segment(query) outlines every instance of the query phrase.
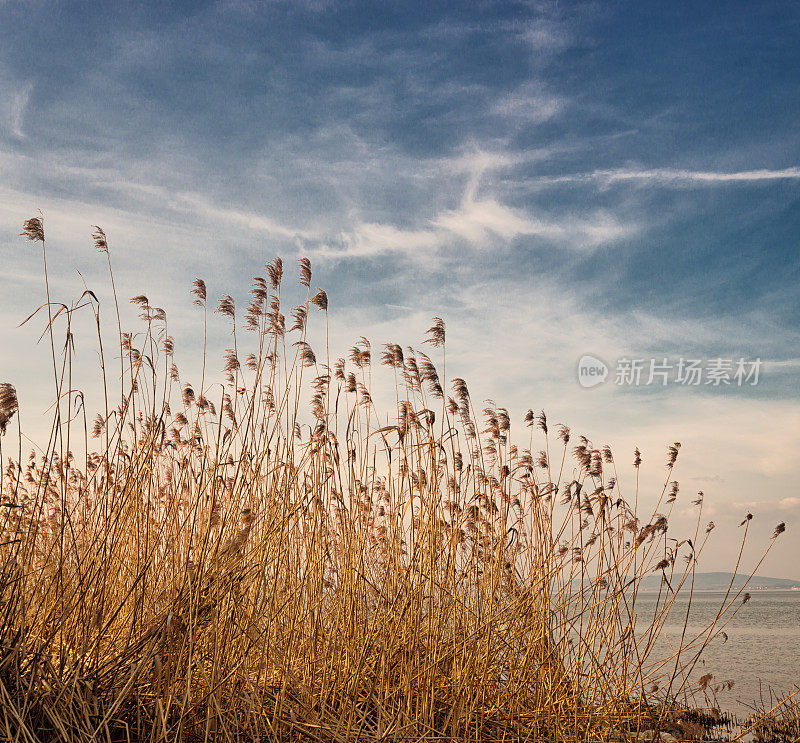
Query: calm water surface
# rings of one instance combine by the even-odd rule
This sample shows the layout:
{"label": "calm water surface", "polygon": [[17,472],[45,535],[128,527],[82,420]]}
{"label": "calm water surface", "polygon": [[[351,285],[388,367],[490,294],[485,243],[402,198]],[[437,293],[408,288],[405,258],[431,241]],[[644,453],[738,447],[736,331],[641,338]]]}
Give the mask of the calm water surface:
{"label": "calm water surface", "polygon": [[[800,686],[800,591],[752,591],[752,598],[723,629],[729,640],[718,637],[705,650],[691,677],[693,681],[708,673],[713,673],[715,685],[732,679],[735,683],[733,689],[719,692],[717,700],[720,708],[738,715],[746,715],[754,700],[761,698],[768,703],[771,692],[787,694]],[[720,607],[724,594],[719,592],[704,592],[694,594],[686,637],[695,636],[713,619]],[[656,657],[667,641],[677,646],[680,640],[687,604],[686,600],[676,603],[665,625],[661,645],[651,657]],[[641,621],[645,619],[648,609],[654,605],[655,597],[640,593],[636,606]]]}

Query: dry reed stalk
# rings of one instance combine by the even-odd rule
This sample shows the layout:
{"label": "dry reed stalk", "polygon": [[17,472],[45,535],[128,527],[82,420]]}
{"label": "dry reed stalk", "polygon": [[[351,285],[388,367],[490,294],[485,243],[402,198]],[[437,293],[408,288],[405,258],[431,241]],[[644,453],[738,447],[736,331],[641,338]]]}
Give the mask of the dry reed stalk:
{"label": "dry reed stalk", "polygon": [[[683,690],[697,657],[741,603],[732,592],[714,623],[666,658],[654,655],[655,642],[681,587],[690,581],[708,535],[672,545],[665,536],[679,487],[671,478],[680,445],[668,449],[666,480],[652,515],[637,510],[640,452],[635,452],[636,485],[631,499],[623,497],[612,452],[580,437],[570,451],[570,429],[550,426],[544,413],[529,412],[527,449],[514,443],[510,413],[490,402],[480,424],[465,381],[453,380],[453,398],[445,394],[436,365],[425,354],[388,343],[382,358],[395,378],[396,421],[390,422],[373,401],[371,344],[363,338],[332,367],[327,343],[328,297],[322,289],[310,296],[311,262],[300,260],[300,284],[306,293],[287,331],[280,300],[283,264],[278,258],[265,266],[268,279],[256,277],[244,321],[249,340],[237,337],[236,301],[224,294],[216,312],[232,323],[233,345],[223,357],[224,391],[214,404],[206,378],[207,288],[198,278],[191,292],[204,311],[201,385],[180,384],[164,312],[137,295],[144,330],[137,335],[119,332],[123,375],[119,407],[98,417],[93,433],[104,440],[101,452],[91,452],[87,425],[82,467],[52,439],[43,457],[9,463],[4,476],[18,507],[0,511],[3,556],[0,583],[0,730],[19,730],[17,740],[366,740],[603,740],[682,721],[673,688]],[[662,576],[662,593],[645,626],[636,624],[640,581],[653,572]],[[326,348],[322,365],[307,339],[310,304],[325,312]],[[2,428],[17,408],[7,384],[0,387]],[[435,317],[426,342],[445,351],[445,322]],[[95,227],[94,244],[107,255],[105,233]],[[100,310],[92,304],[100,340]],[[58,428],[69,442],[69,422]]]}

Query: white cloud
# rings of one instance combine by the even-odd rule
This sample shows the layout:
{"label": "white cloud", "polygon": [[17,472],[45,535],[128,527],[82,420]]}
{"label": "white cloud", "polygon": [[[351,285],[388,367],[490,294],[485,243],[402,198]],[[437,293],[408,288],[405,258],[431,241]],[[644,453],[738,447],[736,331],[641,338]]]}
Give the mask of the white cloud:
{"label": "white cloud", "polygon": [[199,216],[229,222],[255,230],[264,231],[276,236],[290,238],[314,238],[312,233],[302,229],[285,226],[265,215],[250,211],[225,208],[214,205],[212,200],[193,193],[175,194],[179,205],[187,207],[193,211]]}
{"label": "white cloud", "polygon": [[789,370],[800,368],[800,359],[796,358],[791,359],[777,360],[767,360],[763,361],[763,367],[765,371],[788,369]]}
{"label": "white cloud", "polygon": [[644,170],[640,171],[625,170],[597,171],[595,175],[601,178],[607,178],[611,180],[647,180],[678,181],[685,180],[714,183],[739,182],[745,182],[782,179],[800,179],[800,167],[791,167],[779,170],[762,169],[732,172],[698,171],[663,169]]}
{"label": "white cloud", "polygon": [[634,170],[626,169],[596,170],[589,173],[550,177],[534,178],[533,182],[544,185],[598,181],[608,184],[629,181],[643,181],[677,185],[689,183],[716,184],[800,179],[800,166],[781,169],[759,169],[729,172],[719,171],[698,171],[663,168]]}
{"label": "white cloud", "polygon": [[459,206],[439,210],[419,227],[406,229],[390,224],[371,222],[357,222],[353,228],[340,234],[336,245],[322,244],[317,253],[338,256],[364,256],[395,252],[402,252],[412,257],[426,251],[424,258],[430,258],[430,251],[450,246],[460,240],[478,249],[491,247],[500,242],[506,243],[523,236],[537,237],[570,249],[587,249],[625,237],[638,229],[637,225],[621,223],[612,213],[598,209],[585,216],[569,215],[557,218],[534,217],[523,210],[506,206],[490,195],[481,195],[481,182],[486,173],[510,168],[526,161],[546,157],[545,151],[517,155],[475,149],[447,161],[444,166],[453,173],[465,173],[469,175]]}
{"label": "white cloud", "polygon": [[498,243],[506,243],[523,236],[538,237],[570,249],[587,249],[618,239],[634,232],[637,227],[620,223],[612,214],[599,210],[586,217],[569,216],[562,219],[535,219],[523,211],[508,207],[491,198],[478,199],[466,199],[458,208],[441,211],[419,229],[401,229],[389,224],[366,222],[357,224],[351,231],[342,233],[336,245],[325,243],[314,252],[318,254],[343,257],[379,255],[394,252],[404,253],[410,257],[431,258],[430,251],[446,248],[461,240],[478,249],[489,248]]}
{"label": "white cloud", "polygon": [[444,212],[437,217],[433,224],[445,232],[450,232],[474,244],[482,243],[491,233],[505,240],[509,240],[519,235],[530,234],[539,234],[551,232],[547,225],[533,220],[521,212],[506,207],[491,199],[479,200],[468,199],[457,209]]}
{"label": "white cloud", "polygon": [[[150,183],[141,183],[121,177],[118,172],[103,168],[72,166],[53,157],[50,170],[55,174],[81,182],[84,190],[88,187],[101,187],[113,195],[130,197],[125,208],[111,208],[107,206],[91,205],[77,199],[34,197],[24,191],[0,186],[0,191],[6,203],[29,204],[28,209],[46,202],[50,204],[49,217],[59,213],[65,218],[75,218],[77,214],[84,215],[90,225],[101,219],[100,215],[114,212],[116,218],[122,215],[141,219],[152,224],[156,215],[166,224],[174,224],[174,218],[179,215],[196,222],[210,221],[267,233],[276,237],[292,239],[314,239],[320,237],[314,232],[283,224],[267,215],[253,210],[228,208],[216,204],[212,198],[190,191],[176,191]],[[28,157],[1,153],[0,164],[19,170],[32,163]]]}
{"label": "white cloud", "polygon": [[[443,167],[455,173],[468,173],[473,176],[489,171],[506,169],[517,165],[525,161],[529,157],[528,153],[511,153],[504,151],[492,151],[476,148],[471,148],[460,155],[436,162],[438,167]],[[535,151],[541,153],[541,157],[546,157],[546,151]]]}
{"label": "white cloud", "polygon": [[563,98],[545,92],[541,84],[529,82],[519,86],[509,93],[495,101],[491,109],[492,113],[503,117],[509,120],[521,123],[541,123],[551,119],[563,110],[565,104]]}
{"label": "white cloud", "polygon": [[33,88],[33,84],[14,85],[0,81],[0,129],[4,129],[13,136],[21,139],[25,138],[24,123],[25,116]]}
{"label": "white cloud", "polygon": [[388,224],[372,223],[360,223],[351,233],[341,233],[340,238],[342,249],[332,248],[326,243],[315,252],[322,255],[355,256],[365,256],[376,255],[389,252],[404,252],[412,254],[425,249],[436,249],[440,243],[440,237],[435,231],[430,229],[408,230],[400,229]]}
{"label": "white cloud", "polygon": [[573,248],[586,248],[617,239],[633,231],[634,227],[622,225],[610,214],[599,211],[587,218],[569,217],[549,220],[533,218],[522,211],[509,208],[492,199],[467,199],[458,209],[442,213],[434,222],[435,226],[460,237],[475,245],[485,242],[493,235],[507,242],[519,236],[537,236]]}

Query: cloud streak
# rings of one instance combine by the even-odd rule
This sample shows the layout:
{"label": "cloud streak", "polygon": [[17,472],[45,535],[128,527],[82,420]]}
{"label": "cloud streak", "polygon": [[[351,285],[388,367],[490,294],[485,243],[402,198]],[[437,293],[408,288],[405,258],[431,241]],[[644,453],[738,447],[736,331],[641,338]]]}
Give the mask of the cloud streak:
{"label": "cloud streak", "polygon": [[465,200],[458,208],[442,211],[418,229],[402,229],[390,224],[363,222],[356,225],[351,231],[342,233],[336,242],[323,241],[314,251],[318,255],[334,257],[365,257],[396,253],[427,260],[434,256],[428,251],[441,251],[459,243],[479,250],[490,250],[501,245],[507,246],[517,239],[536,238],[565,249],[585,250],[620,239],[635,233],[637,227],[621,223],[610,213],[598,211],[587,217],[567,217],[560,219],[537,219],[520,210],[513,209],[491,198]]}
{"label": "cloud streak", "polygon": [[0,81],[0,131],[3,129],[17,139],[24,139],[26,135],[24,129],[25,117],[33,89],[33,83],[17,85],[4,84]]}
{"label": "cloud streak", "polygon": [[607,184],[636,181],[652,182],[658,184],[679,186],[694,184],[706,184],[755,183],[767,181],[794,180],[800,179],[800,166],[774,170],[765,168],[732,172],[718,171],[698,171],[664,168],[634,170],[630,169],[597,170],[590,173],[536,178],[536,182],[544,184],[554,184],[580,183],[596,181]]}

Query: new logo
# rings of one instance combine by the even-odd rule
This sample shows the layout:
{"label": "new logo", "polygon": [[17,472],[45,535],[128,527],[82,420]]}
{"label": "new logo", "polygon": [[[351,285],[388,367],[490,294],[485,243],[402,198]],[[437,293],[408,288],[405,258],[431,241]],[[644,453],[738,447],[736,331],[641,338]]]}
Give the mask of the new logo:
{"label": "new logo", "polygon": [[609,368],[602,360],[590,355],[583,355],[578,362],[578,380],[580,385],[585,388],[591,388],[605,381],[609,372]]}

